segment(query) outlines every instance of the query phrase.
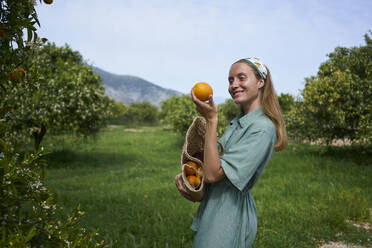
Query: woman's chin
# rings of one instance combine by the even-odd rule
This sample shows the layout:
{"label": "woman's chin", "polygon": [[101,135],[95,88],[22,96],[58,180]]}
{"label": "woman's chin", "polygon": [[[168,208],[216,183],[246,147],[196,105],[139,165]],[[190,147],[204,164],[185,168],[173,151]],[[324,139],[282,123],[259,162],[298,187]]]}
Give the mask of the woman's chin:
{"label": "woman's chin", "polygon": [[241,103],[241,99],[239,97],[235,97],[234,99],[233,97],[233,101],[237,104],[240,104]]}

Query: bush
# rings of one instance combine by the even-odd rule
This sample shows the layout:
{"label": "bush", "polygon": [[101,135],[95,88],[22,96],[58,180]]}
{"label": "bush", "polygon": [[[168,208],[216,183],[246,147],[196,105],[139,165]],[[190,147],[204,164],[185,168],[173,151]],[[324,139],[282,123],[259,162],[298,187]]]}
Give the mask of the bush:
{"label": "bush", "polygon": [[365,144],[370,144],[372,140],[372,100],[372,69],[371,65],[372,49],[372,40],[366,33],[365,37],[366,45],[364,46],[348,48],[340,47],[336,48],[333,52],[328,55],[329,59],[320,66],[317,76],[313,76],[305,79],[305,87],[301,94],[302,102],[294,105],[287,115],[287,123],[289,128],[289,132],[295,133],[297,137],[314,141],[319,141],[328,144],[337,139],[348,140],[352,143]]}
{"label": "bush", "polygon": [[282,112],[284,114],[290,111],[293,107],[295,103],[295,99],[293,95],[281,93],[278,97],[279,104]]}
{"label": "bush", "polygon": [[104,95],[104,89],[99,76],[90,66],[86,65],[81,55],[67,46],[63,47],[58,47],[54,44],[49,43],[41,48],[35,49],[33,56],[28,57],[24,62],[24,66],[27,72],[23,79],[18,82],[15,88],[13,81],[9,80],[3,84],[6,94],[0,93],[0,106],[13,106],[9,111],[9,117],[7,126],[8,130],[5,137],[6,140],[13,143],[21,143],[33,136],[35,143],[35,149],[37,149],[46,133],[56,133],[64,131],[72,131],[85,136],[96,134],[100,129],[106,125],[106,121],[110,116],[110,106],[112,103],[110,99]]}
{"label": "bush", "polygon": [[[0,247],[103,247],[103,241],[96,242],[97,232],[88,232],[79,226],[80,217],[84,214],[78,206],[67,218],[63,218],[62,209],[55,198],[44,185],[43,178],[43,169],[46,165],[42,158],[44,154],[40,149],[34,153],[22,156],[17,152],[16,148],[5,141],[4,137],[17,136],[20,129],[25,125],[33,124],[32,120],[39,120],[40,108],[33,106],[28,106],[27,103],[39,104],[39,81],[28,80],[30,75],[25,65],[27,59],[32,57],[38,46],[42,43],[36,32],[36,26],[39,22],[34,6],[37,1],[21,0],[0,0],[0,117],[0,194],[1,198],[0,207]],[[30,126],[34,132],[40,132],[43,128],[39,122],[37,126]],[[17,122],[16,116],[29,117]],[[28,102],[22,102],[25,96],[30,97]],[[27,31],[27,41],[25,40],[23,31]],[[23,108],[19,106],[23,104],[27,105]],[[92,75],[88,69],[87,74]]]}
{"label": "bush", "polygon": [[43,170],[46,164],[43,158],[44,153],[40,150],[31,154],[26,154],[23,158],[11,149],[8,144],[1,140],[0,167],[0,193],[1,197],[0,210],[0,235],[2,238],[0,241],[0,247],[103,247],[104,241],[96,241],[98,233],[96,231],[88,232],[83,228],[79,226],[79,222],[84,213],[79,206],[65,219],[62,213],[63,208],[59,205],[56,198],[45,186],[43,180]]}
{"label": "bush", "polygon": [[122,115],[121,120],[123,121],[122,124],[137,125],[139,124],[152,125],[156,124],[158,122],[158,118],[159,112],[157,108],[149,102],[139,102],[135,103],[131,103],[125,113]]}
{"label": "bush", "polygon": [[178,133],[182,135],[185,135],[194,118],[201,115],[196,111],[195,105],[190,96],[186,95],[180,96],[174,96],[165,100],[161,104],[161,109],[160,116],[162,124],[169,124],[174,132]]}
{"label": "bush", "polygon": [[241,112],[239,105],[235,104],[235,102],[231,99],[229,99],[224,102],[226,103],[220,104],[218,106],[218,135],[221,136],[225,130],[226,128],[234,117]]}
{"label": "bush", "polygon": [[114,102],[114,104],[112,106],[111,113],[112,111],[112,116],[109,121],[110,124],[117,124],[115,125],[125,124],[125,115],[128,110],[129,107],[122,102],[120,101],[118,102]]}

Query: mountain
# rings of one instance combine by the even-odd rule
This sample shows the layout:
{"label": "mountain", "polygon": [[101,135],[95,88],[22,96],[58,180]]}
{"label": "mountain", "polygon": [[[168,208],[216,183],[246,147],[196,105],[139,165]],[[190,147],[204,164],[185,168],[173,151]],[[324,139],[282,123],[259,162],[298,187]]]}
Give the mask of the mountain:
{"label": "mountain", "polygon": [[129,104],[133,102],[137,102],[148,101],[154,105],[160,108],[160,102],[174,95],[181,95],[183,94],[175,90],[167,89],[163,88],[155,84],[138,77],[134,76],[126,75],[119,75],[107,72],[97,67],[93,66],[93,70],[99,74],[102,79],[106,89],[105,94],[110,97],[115,99],[117,101],[121,101],[126,104]]}

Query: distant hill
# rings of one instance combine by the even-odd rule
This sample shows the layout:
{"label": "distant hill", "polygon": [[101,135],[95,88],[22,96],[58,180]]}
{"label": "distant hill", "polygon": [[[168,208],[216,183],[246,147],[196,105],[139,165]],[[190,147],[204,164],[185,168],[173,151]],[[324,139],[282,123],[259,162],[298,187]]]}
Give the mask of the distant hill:
{"label": "distant hill", "polygon": [[183,94],[175,90],[167,89],[163,88],[155,84],[138,77],[134,76],[126,75],[119,75],[107,72],[97,67],[93,66],[93,70],[98,73],[101,77],[106,88],[105,93],[108,96],[115,99],[117,101],[121,101],[126,104],[129,104],[133,102],[137,102],[148,101],[154,105],[160,108],[160,102],[174,95],[181,95]]}

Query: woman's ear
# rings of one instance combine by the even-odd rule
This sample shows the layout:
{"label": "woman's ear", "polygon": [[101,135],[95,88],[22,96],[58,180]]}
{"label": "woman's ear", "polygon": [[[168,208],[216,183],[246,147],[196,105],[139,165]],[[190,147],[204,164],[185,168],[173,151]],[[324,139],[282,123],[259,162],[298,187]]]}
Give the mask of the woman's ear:
{"label": "woman's ear", "polygon": [[261,78],[258,82],[258,87],[259,89],[263,87],[265,83],[263,79]]}

